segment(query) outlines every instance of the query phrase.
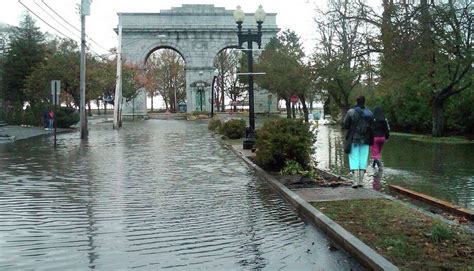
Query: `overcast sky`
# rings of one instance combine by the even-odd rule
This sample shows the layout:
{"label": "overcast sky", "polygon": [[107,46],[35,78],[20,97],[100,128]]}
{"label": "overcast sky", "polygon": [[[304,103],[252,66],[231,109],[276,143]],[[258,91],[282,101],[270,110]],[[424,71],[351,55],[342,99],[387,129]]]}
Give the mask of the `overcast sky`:
{"label": "overcast sky", "polygon": [[[228,9],[233,9],[240,4],[245,12],[254,12],[261,3],[266,12],[277,12],[277,23],[281,29],[289,28],[296,31],[301,37],[307,50],[313,47],[314,31],[313,21],[315,4],[312,0],[260,0],[256,1],[250,0],[241,1],[229,0],[216,0],[212,1],[206,0],[93,0],[91,7],[91,15],[87,17],[87,27],[86,31],[89,37],[106,49],[115,47],[117,43],[117,37],[113,29],[118,23],[117,12],[156,12],[185,4],[211,4]],[[78,29],[80,29],[80,19],[77,13],[77,6],[81,0],[20,0],[40,17],[64,34],[78,41],[80,33],[65,23],[52,12],[44,3],[48,5]],[[12,25],[18,25],[22,12],[26,10],[17,0],[2,0],[2,7],[0,11],[0,21]],[[59,34],[36,17],[38,24],[43,31]],[[105,53],[104,49],[92,43],[93,49],[99,53]],[[49,14],[53,15],[62,25],[55,21]]]}
{"label": "overcast sky", "polygon": [[[211,4],[228,9],[234,9],[239,4],[245,12],[254,12],[261,3],[267,13],[277,13],[277,24],[282,29],[290,29],[296,31],[300,36],[305,48],[308,53],[314,48],[316,34],[313,21],[316,5],[325,6],[325,0],[213,0],[106,0],[93,0],[91,7],[91,15],[87,17],[87,25],[86,34],[102,47],[91,42],[92,49],[101,54],[106,53],[105,49],[116,47],[117,37],[113,29],[118,23],[117,12],[156,12],[173,7],[178,7],[184,4]],[[80,40],[80,33],[65,23],[49,9],[48,5],[79,30],[80,28],[80,19],[76,8],[81,0],[21,0],[21,2],[49,24],[64,34],[76,40]],[[0,21],[11,25],[18,25],[21,15],[27,9],[17,0],[1,0]],[[33,15],[43,31],[63,36]]]}

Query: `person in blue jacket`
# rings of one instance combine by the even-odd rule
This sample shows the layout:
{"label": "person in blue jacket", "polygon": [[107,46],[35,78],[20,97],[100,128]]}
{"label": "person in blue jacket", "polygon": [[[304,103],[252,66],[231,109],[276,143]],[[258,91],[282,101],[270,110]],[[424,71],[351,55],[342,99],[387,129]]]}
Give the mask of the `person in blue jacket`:
{"label": "person in blue jacket", "polygon": [[369,109],[365,107],[365,96],[359,96],[356,101],[356,105],[347,112],[343,121],[343,128],[348,130],[346,138],[345,152],[349,154],[349,163],[351,174],[355,178],[353,186],[355,188],[362,186],[362,181],[366,170],[369,152],[369,148],[373,143],[373,133],[372,129],[374,117],[373,113]]}

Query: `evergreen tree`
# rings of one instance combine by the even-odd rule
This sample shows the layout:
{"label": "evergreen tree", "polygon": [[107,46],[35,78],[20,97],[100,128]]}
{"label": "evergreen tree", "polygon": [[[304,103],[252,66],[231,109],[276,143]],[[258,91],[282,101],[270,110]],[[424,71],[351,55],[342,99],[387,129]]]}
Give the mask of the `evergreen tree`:
{"label": "evergreen tree", "polygon": [[31,73],[34,67],[39,63],[44,61],[46,53],[44,43],[44,35],[35,24],[35,22],[29,14],[26,14],[18,27],[14,28],[10,37],[10,46],[5,58],[2,73],[2,96],[4,100],[22,106],[28,99],[25,94],[25,85],[26,79]]}
{"label": "evergreen tree", "polygon": [[307,118],[307,110],[305,102],[306,94],[310,87],[309,72],[308,68],[303,64],[304,56],[303,48],[298,36],[294,31],[286,30],[273,39],[266,45],[265,49],[262,53],[257,64],[257,69],[261,71],[266,72],[266,76],[256,77],[257,83],[262,87],[277,95],[279,99],[284,99],[286,103],[287,117],[291,119],[291,107],[290,96],[297,95],[300,99],[303,105],[303,109],[305,113],[305,118]]}

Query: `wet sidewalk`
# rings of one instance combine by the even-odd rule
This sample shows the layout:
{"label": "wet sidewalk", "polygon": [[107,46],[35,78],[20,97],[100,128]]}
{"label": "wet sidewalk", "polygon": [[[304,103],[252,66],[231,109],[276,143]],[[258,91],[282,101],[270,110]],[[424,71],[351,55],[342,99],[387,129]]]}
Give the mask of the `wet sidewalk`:
{"label": "wet sidewalk", "polygon": [[340,186],[342,187],[326,188],[328,187],[320,188],[305,188],[293,189],[291,190],[309,202],[333,201],[340,200],[353,200],[366,199],[385,198],[382,194],[367,188],[363,188],[353,189],[355,188]]}
{"label": "wet sidewalk", "polygon": [[[5,139],[1,140],[0,139],[0,143],[4,143],[17,141],[43,135],[53,134],[53,131],[49,131],[44,129],[40,127],[26,126],[20,126],[9,125],[5,126],[0,126],[0,136]],[[73,131],[72,129],[57,128],[57,133],[63,133]]]}
{"label": "wet sidewalk", "polygon": [[[306,201],[309,202],[333,201],[342,200],[353,200],[368,199],[385,198],[385,195],[370,188],[361,188],[355,189],[349,186],[338,186],[336,187],[322,187],[300,188],[295,188],[287,187],[292,191],[296,193]],[[245,156],[250,158],[255,157],[255,153],[254,153],[249,150],[244,150],[241,145],[232,144],[232,148],[233,148]]]}

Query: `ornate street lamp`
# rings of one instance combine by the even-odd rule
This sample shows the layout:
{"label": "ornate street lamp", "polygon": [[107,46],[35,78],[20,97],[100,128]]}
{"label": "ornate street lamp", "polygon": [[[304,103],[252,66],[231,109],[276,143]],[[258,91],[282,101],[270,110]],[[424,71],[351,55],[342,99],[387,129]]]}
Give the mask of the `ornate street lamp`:
{"label": "ornate street lamp", "polygon": [[259,50],[261,47],[262,27],[262,23],[264,22],[266,14],[261,5],[260,5],[254,15],[257,23],[257,33],[252,33],[251,29],[248,29],[246,34],[242,32],[242,24],[245,18],[245,14],[239,5],[234,12],[234,19],[237,24],[238,32],[237,31],[239,46],[240,48],[244,42],[247,42],[247,53],[248,61],[249,101],[249,126],[246,131],[246,137],[243,143],[243,149],[255,149],[255,122],[254,107],[253,64],[253,42],[257,42]]}

